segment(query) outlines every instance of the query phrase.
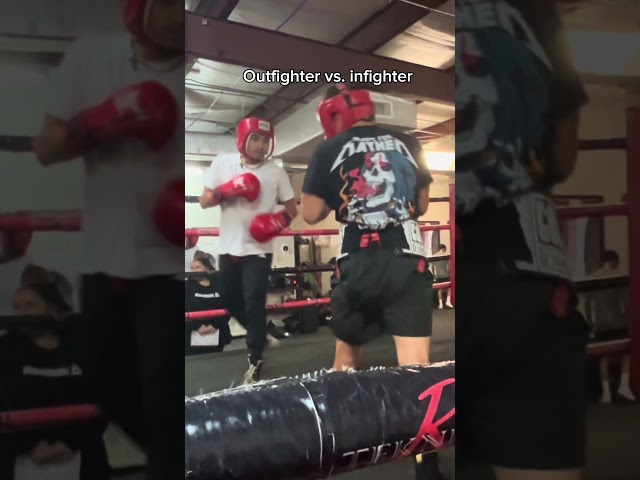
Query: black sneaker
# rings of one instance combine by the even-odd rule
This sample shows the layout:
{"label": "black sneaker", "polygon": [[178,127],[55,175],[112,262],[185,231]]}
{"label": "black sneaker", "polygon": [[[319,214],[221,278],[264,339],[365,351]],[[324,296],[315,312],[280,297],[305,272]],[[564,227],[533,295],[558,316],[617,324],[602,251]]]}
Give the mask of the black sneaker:
{"label": "black sneaker", "polygon": [[291,337],[291,334],[282,328],[281,328],[276,325],[270,320],[267,325],[267,330],[269,335],[270,335],[276,339],[281,340]]}
{"label": "black sneaker", "polygon": [[264,361],[260,360],[255,363],[256,364],[249,362],[249,368],[245,374],[243,380],[243,384],[246,385],[252,384],[260,381],[260,374],[263,362]]}

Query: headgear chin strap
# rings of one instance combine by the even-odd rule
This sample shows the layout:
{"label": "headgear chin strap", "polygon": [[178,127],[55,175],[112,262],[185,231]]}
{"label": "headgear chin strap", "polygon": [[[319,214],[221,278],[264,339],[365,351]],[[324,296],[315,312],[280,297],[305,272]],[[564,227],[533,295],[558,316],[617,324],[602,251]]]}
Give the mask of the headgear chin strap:
{"label": "headgear chin strap", "polygon": [[268,121],[255,117],[249,117],[240,121],[237,126],[237,149],[245,157],[254,158],[248,153],[247,149],[249,138],[251,134],[258,134],[266,136],[270,139],[270,145],[269,150],[265,158],[269,158],[273,154],[275,146],[275,130],[273,125]]}
{"label": "headgear chin strap", "polygon": [[146,23],[151,0],[125,0],[124,3],[123,19],[126,27],[134,36],[143,41],[151,42],[151,41],[146,32]]}
{"label": "headgear chin strap", "polygon": [[[368,91],[362,89],[349,91],[344,84],[337,85],[341,92],[335,96],[321,101],[317,110],[317,117],[321,124],[325,134],[325,138],[328,139],[351,128],[357,122],[374,116],[375,112],[375,108]],[[342,125],[339,131],[333,117],[336,114],[340,114],[342,121]]]}

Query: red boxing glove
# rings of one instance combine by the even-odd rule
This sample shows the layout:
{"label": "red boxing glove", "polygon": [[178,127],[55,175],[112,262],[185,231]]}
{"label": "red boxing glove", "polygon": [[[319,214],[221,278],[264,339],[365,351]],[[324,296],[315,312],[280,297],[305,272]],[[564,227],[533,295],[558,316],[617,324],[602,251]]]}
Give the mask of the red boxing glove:
{"label": "red boxing glove", "polygon": [[218,190],[221,199],[229,199],[239,197],[243,197],[250,202],[255,201],[260,192],[260,183],[258,178],[252,173],[246,173],[235,177],[228,182],[220,186]]}
{"label": "red boxing glove", "polygon": [[179,247],[182,246],[182,241],[184,236],[185,194],[185,182],[184,177],[171,182],[161,191],[156,200],[152,213],[152,218],[155,225],[159,232],[171,243]]}
{"label": "red boxing glove", "polygon": [[101,143],[117,137],[132,137],[140,139],[151,149],[158,150],[165,146],[172,138],[178,128],[179,118],[179,109],[176,99],[168,88],[157,82],[147,81],[120,89],[104,102],[81,113],[69,121],[69,132],[71,136],[80,140],[84,145]]}
{"label": "red boxing glove", "polygon": [[264,243],[271,240],[286,227],[290,225],[292,218],[285,210],[277,213],[261,214],[256,216],[252,222],[249,230],[252,237],[259,243]]}

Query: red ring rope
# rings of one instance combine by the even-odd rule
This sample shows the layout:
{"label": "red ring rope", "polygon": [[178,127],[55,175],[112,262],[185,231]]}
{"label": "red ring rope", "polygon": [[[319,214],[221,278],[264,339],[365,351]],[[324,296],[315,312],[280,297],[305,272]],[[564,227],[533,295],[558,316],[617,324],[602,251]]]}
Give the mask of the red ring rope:
{"label": "red ring rope", "polygon": [[4,429],[46,427],[66,425],[72,423],[90,420],[97,418],[101,415],[100,409],[96,405],[86,404],[84,405],[79,405],[44,408],[14,411],[0,412],[0,430]]}
{"label": "red ring rope", "polygon": [[590,357],[595,357],[608,356],[627,352],[630,350],[631,342],[629,338],[624,338],[620,339],[603,342],[594,342],[589,344],[587,348],[587,352]]}
{"label": "red ring rope", "polygon": [[[278,310],[284,310],[331,304],[330,303],[330,298],[322,298],[318,299],[314,299],[298,301],[294,301],[283,303],[266,305],[266,309],[269,311]],[[208,318],[214,318],[229,315],[228,311],[224,309],[215,309],[217,310],[212,310],[193,312],[185,312],[185,320],[190,321]],[[453,284],[450,282],[435,283],[432,288],[435,289],[444,289],[448,288]]]}
{"label": "red ring rope", "polygon": [[[284,237],[301,235],[299,236],[312,236],[335,235],[340,234],[339,229],[318,229],[296,230],[287,230],[289,229],[280,231],[279,236]],[[215,237],[219,236],[219,228],[192,228],[188,229],[185,229],[185,236]],[[441,225],[420,225],[420,231],[424,232],[429,231],[439,231],[450,230],[450,225],[446,224]]]}
{"label": "red ring rope", "polygon": [[629,212],[628,204],[622,204],[620,205],[585,206],[575,207],[563,207],[557,209],[558,218],[567,220],[568,219],[573,219],[593,217],[616,216],[626,216]]}
{"label": "red ring rope", "polygon": [[81,217],[79,212],[73,211],[22,211],[3,214],[0,214],[0,230],[15,230],[46,231],[75,232],[81,230]]}

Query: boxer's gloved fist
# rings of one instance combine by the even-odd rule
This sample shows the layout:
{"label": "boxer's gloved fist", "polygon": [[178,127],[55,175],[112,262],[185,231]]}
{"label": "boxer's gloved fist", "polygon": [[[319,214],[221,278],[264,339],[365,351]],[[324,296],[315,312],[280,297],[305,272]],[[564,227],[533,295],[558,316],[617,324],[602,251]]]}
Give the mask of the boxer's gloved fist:
{"label": "boxer's gloved fist", "polygon": [[251,202],[255,201],[260,192],[260,183],[258,178],[252,173],[246,173],[235,177],[231,180],[218,188],[218,192],[221,200],[231,199],[238,197],[242,197]]}
{"label": "boxer's gloved fist", "polygon": [[179,108],[176,100],[170,90],[158,82],[150,81],[127,86],[117,91],[110,97],[102,103],[80,113],[69,121],[69,134],[84,146],[90,146],[108,141],[113,138],[122,137],[130,137],[137,138],[145,143],[151,149],[158,150],[165,146],[172,138],[177,129],[179,121]]}
{"label": "boxer's gloved fist", "polygon": [[184,221],[185,205],[184,201],[185,193],[185,178],[179,178],[166,185],[157,197],[152,212],[152,219],[154,224],[160,233],[171,243],[181,248],[184,235]]}
{"label": "boxer's gloved fist", "polygon": [[271,240],[286,227],[290,225],[292,218],[285,210],[277,213],[260,214],[256,216],[252,222],[249,229],[251,235],[258,243],[264,243]]}

